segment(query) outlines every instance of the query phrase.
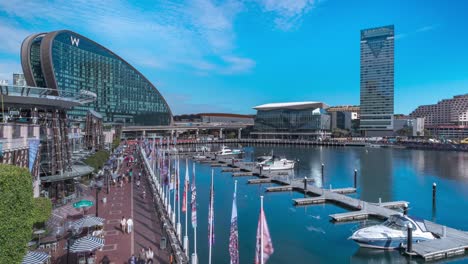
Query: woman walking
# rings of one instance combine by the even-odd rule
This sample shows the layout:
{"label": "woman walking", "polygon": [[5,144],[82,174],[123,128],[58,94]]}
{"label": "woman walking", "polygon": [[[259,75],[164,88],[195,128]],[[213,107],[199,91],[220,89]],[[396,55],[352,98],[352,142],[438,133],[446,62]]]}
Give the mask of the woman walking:
{"label": "woman walking", "polygon": [[151,248],[150,246],[146,252],[146,259],[148,264],[153,264],[154,253]]}
{"label": "woman walking", "polygon": [[125,218],[126,217],[122,217],[121,221],[120,222],[120,226],[123,234],[124,233],[125,233],[127,222]]}

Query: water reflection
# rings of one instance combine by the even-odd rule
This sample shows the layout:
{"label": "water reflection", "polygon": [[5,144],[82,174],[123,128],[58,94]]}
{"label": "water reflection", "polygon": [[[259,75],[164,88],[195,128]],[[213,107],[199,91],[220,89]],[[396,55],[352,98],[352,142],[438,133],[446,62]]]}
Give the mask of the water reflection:
{"label": "water reflection", "polygon": [[444,151],[433,151],[414,150],[410,151],[399,151],[396,157],[399,158],[405,158],[409,155],[414,167],[419,174],[434,174],[444,178],[460,180],[468,180],[468,156],[466,152]]}
{"label": "water reflection", "polygon": [[363,263],[400,263],[402,264],[423,263],[421,260],[419,261],[412,259],[402,257],[400,251],[396,250],[382,250],[363,248],[358,248],[355,253],[351,257],[349,262],[358,264]]}
{"label": "water reflection", "polygon": [[392,151],[385,149],[373,148],[363,149],[360,158],[360,164],[361,172],[359,181],[361,192],[361,200],[377,202],[380,197],[384,201],[392,201],[392,182],[393,168]]}

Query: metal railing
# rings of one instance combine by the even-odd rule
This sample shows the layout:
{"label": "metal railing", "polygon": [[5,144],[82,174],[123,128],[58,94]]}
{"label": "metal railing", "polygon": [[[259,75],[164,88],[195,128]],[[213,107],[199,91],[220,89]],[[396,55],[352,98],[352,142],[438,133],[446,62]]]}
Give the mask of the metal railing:
{"label": "metal railing", "polygon": [[88,91],[84,90],[76,91],[58,90],[49,88],[26,86],[10,85],[0,85],[0,94],[4,96],[15,96],[26,97],[43,98],[77,102],[81,104],[84,104],[92,102],[96,100],[97,96],[95,93]]}

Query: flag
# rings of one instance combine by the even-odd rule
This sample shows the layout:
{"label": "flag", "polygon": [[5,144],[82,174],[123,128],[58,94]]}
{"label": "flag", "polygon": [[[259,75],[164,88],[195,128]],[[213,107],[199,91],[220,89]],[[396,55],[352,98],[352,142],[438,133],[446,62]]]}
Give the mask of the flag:
{"label": "flag", "polygon": [[[261,208],[258,225],[257,232],[256,254],[255,259],[255,264],[262,264],[266,263],[268,259],[274,252],[274,250],[270,235],[263,208]],[[261,263],[261,253],[263,250],[263,263]],[[263,226],[263,234],[262,231],[262,224]],[[262,239],[263,241],[263,249],[262,246]]]}
{"label": "flag", "polygon": [[210,197],[208,215],[208,229],[209,227],[208,234],[209,246],[211,247],[214,243],[215,239],[214,230],[214,193],[213,174],[213,169],[212,171],[212,175],[210,191]]}
{"label": "flag", "polygon": [[235,187],[233,200],[232,211],[231,221],[230,236],[229,243],[230,263],[233,264],[238,264],[239,262],[238,240],[238,232],[237,215],[236,194],[237,184],[237,180],[235,183]]}
{"label": "flag", "polygon": [[[175,197],[177,202],[179,199],[179,182],[180,170],[179,172],[180,168],[179,161],[178,159],[176,163],[177,168],[175,170],[176,175],[175,176],[175,188],[176,194]],[[179,205],[180,207],[180,204]]]}
{"label": "flag", "polygon": [[195,228],[197,227],[197,215],[196,196],[196,191],[195,172],[195,163],[193,163],[193,179],[191,189],[191,211],[192,209],[191,215],[192,227]]}
{"label": "flag", "polygon": [[182,208],[182,212],[186,212],[187,210],[187,194],[189,186],[189,177],[188,160],[186,160],[186,169],[184,185],[183,201]]}

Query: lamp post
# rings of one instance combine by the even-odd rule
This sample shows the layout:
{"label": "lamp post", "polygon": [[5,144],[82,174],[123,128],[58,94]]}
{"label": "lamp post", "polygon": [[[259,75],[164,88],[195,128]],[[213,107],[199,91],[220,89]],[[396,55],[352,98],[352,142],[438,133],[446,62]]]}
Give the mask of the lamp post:
{"label": "lamp post", "polygon": [[98,217],[98,210],[99,200],[98,196],[103,184],[102,181],[97,181],[95,185],[96,189],[96,202],[95,200],[96,208],[96,217]]}

